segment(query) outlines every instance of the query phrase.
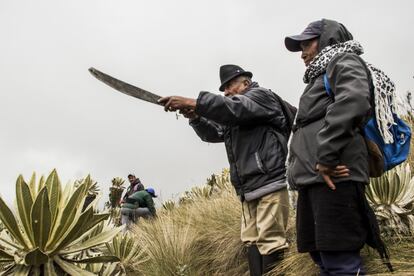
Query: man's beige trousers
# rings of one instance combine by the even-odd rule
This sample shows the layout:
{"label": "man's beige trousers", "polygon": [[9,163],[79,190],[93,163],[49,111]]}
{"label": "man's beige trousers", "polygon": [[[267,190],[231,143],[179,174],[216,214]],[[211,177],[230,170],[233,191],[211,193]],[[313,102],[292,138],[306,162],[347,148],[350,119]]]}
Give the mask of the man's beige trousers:
{"label": "man's beige trousers", "polygon": [[241,240],[247,245],[257,245],[261,255],[268,255],[274,252],[288,247],[286,239],[286,234],[289,212],[289,200],[287,188],[284,188],[261,198],[247,202],[243,201],[241,224]]}

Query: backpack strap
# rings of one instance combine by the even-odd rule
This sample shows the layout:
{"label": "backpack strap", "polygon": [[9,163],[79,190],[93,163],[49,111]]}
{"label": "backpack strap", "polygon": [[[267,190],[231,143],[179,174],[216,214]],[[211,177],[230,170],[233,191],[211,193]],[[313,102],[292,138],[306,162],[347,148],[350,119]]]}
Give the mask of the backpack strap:
{"label": "backpack strap", "polygon": [[287,132],[287,136],[289,136],[291,131],[292,131],[292,127],[294,124],[294,120],[297,112],[297,108],[291,105],[291,104],[284,100],[277,94],[270,90],[274,95],[279,103],[281,107],[282,112],[286,120],[286,126],[287,130],[284,132]]}
{"label": "backpack strap", "polygon": [[334,96],[330,85],[329,82],[326,72],[323,76],[324,84],[326,92],[328,95],[328,96],[333,98]]}
{"label": "backpack strap", "polygon": [[[372,78],[369,70],[366,64],[362,58],[358,56],[360,59],[366,70],[368,77],[369,86],[370,92],[370,102],[371,108],[370,113],[363,121],[359,127],[361,131],[361,133],[364,133],[364,127],[365,125],[368,121],[370,116],[374,115],[375,117],[375,112],[373,108],[375,106],[374,97],[374,87],[372,83]],[[323,77],[324,85],[326,93],[333,101],[335,100],[335,96],[330,85],[328,77],[326,71]]]}
{"label": "backpack strap", "polygon": [[[372,109],[375,105],[375,101],[374,99],[375,95],[374,93],[375,89],[372,78],[371,73],[365,61],[358,55],[357,57],[359,58],[366,71],[368,78],[369,87],[370,91],[370,101],[371,107]],[[324,73],[323,78],[325,90],[328,96],[334,99],[334,94],[330,85],[328,77],[326,71],[325,74]],[[375,116],[375,111],[373,110],[371,110],[371,116]]]}

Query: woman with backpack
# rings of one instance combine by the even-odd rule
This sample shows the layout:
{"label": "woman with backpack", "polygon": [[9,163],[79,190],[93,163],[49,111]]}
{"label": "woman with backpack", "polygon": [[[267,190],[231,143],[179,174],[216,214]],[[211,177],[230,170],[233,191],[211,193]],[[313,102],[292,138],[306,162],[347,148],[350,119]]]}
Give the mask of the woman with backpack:
{"label": "woman with backpack", "polygon": [[[306,68],[303,80],[307,85],[300,99],[294,130],[290,145],[288,179],[290,185],[298,190],[297,215],[297,244],[299,252],[308,252],[315,263],[320,267],[321,275],[364,275],[360,254],[360,250],[366,243],[378,249],[383,258],[387,259],[387,255],[379,234],[378,224],[372,210],[366,200],[364,190],[369,181],[369,166],[367,149],[361,128],[371,113],[371,77],[367,66],[359,55],[363,52],[362,46],[356,41],[344,25],[332,20],[323,19],[310,23],[300,35],[285,37],[285,45],[289,51],[300,52]],[[324,75],[330,85],[333,95],[327,93],[324,80]]]}

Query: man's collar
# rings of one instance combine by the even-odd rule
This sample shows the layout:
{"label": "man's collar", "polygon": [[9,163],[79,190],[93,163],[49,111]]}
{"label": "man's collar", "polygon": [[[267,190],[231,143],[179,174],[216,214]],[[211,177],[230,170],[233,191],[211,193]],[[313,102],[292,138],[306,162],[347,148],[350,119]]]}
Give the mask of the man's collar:
{"label": "man's collar", "polygon": [[257,82],[253,82],[247,87],[246,88],[246,89],[239,94],[242,95],[244,94],[253,88],[255,88],[259,87],[259,84]]}

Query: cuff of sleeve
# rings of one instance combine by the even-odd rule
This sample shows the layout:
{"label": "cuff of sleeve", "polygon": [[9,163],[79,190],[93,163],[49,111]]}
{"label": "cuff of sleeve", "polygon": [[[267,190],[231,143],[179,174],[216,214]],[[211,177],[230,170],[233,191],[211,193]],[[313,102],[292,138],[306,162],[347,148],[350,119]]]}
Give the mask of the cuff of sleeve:
{"label": "cuff of sleeve", "polygon": [[204,112],[204,107],[205,99],[206,94],[210,93],[208,92],[201,91],[198,96],[196,102],[195,113],[199,115],[199,116],[203,116]]}
{"label": "cuff of sleeve", "polygon": [[195,126],[199,124],[201,119],[200,115],[199,117],[195,118],[196,119],[191,119],[190,118],[189,123],[191,126]]}

